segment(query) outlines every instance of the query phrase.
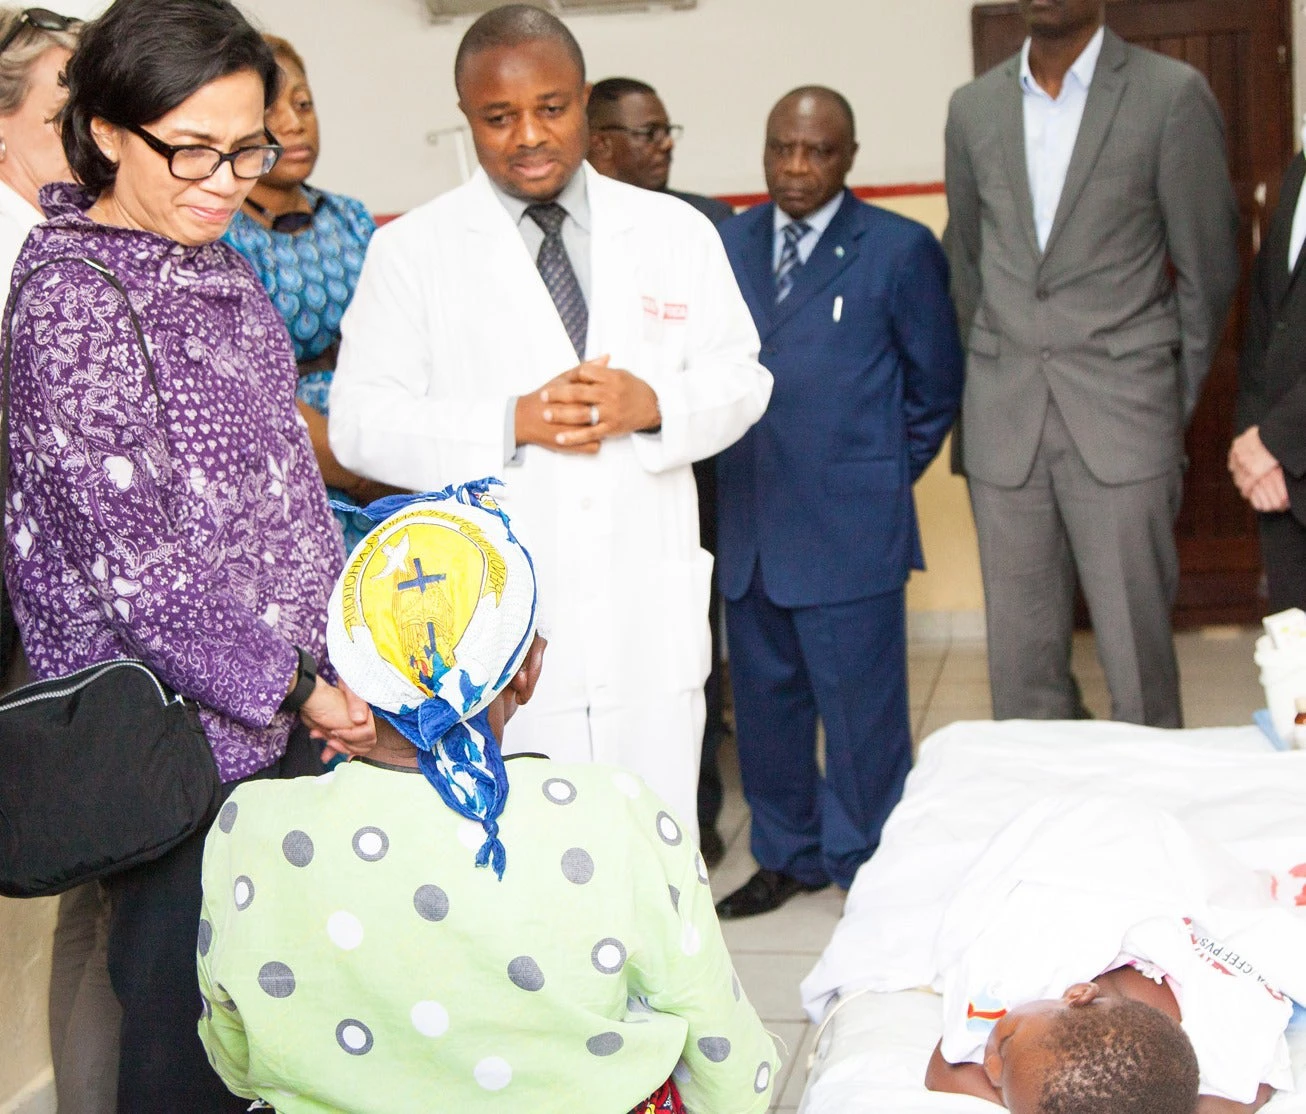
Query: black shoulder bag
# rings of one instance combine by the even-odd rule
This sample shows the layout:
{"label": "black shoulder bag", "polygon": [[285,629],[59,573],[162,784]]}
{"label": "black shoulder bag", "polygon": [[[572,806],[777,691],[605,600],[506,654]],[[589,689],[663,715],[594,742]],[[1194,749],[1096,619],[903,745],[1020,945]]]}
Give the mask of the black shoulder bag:
{"label": "black shoulder bag", "polygon": [[[48,896],[157,858],[209,821],[219,804],[220,781],[195,705],[169,689],[138,659],[104,661],[64,677],[27,685],[0,698],[0,894],[13,897]],[[30,270],[12,291],[4,334],[3,364],[0,373],[0,513],[6,505],[9,459],[9,388],[14,308],[26,283],[51,264],[78,261],[97,272],[122,295],[129,311],[161,418],[163,411],[153,364],[138,318],[121,283],[104,264],[92,258],[70,257],[47,261]],[[0,574],[0,634],[13,623]],[[0,515],[0,555],[8,548],[7,532]]]}

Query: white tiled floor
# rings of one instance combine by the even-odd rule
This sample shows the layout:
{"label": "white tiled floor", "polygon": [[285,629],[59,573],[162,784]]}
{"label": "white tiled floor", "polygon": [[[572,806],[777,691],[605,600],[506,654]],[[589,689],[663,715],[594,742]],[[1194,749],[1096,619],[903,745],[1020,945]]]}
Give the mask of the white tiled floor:
{"label": "white tiled floor", "polygon": [[[844,893],[833,886],[822,893],[798,896],[781,909],[762,917],[723,925],[741,981],[765,1022],[787,1050],[772,1109],[778,1112],[795,1112],[805,1084],[807,1058],[814,1027],[806,1021],[799,1002],[798,986],[827,943],[842,910]],[[1219,626],[1177,635],[1186,725],[1191,727],[1243,725],[1264,702],[1251,655],[1258,629]],[[990,717],[986,651],[981,643],[928,642],[909,646],[910,705],[916,741],[957,719],[981,719]],[[728,745],[720,757],[728,791],[720,830],[728,845],[727,857],[713,875],[713,893],[720,898],[748,879],[755,867],[748,850],[748,813],[740,790],[734,748]],[[1091,634],[1076,635],[1073,658],[1086,705],[1099,718],[1109,718],[1110,702]]]}

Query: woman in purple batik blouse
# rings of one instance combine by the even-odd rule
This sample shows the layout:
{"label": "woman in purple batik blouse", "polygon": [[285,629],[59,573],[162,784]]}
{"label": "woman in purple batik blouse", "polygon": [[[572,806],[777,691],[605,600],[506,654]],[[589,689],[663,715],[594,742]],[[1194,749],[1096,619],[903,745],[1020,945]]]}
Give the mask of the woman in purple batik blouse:
{"label": "woman in purple batik blouse", "polygon": [[[343,554],[309,439],[295,406],[296,366],[286,328],[245,260],[218,239],[252,186],[280,153],[264,132],[264,112],[276,93],[277,65],[267,45],[226,0],[118,0],[84,34],[67,68],[68,101],[61,117],[63,146],[81,185],[47,186],[40,197],[49,221],[32,232],[14,269],[15,280],[48,263],[14,298],[7,579],[33,676],[43,680],[109,658],[142,657],[170,686],[196,701],[224,783],[310,771],[317,757],[301,731],[286,750],[297,719],[341,750],[369,745],[375,730],[365,704],[324,680],[326,603]],[[210,1069],[196,1033],[199,999],[195,965],[202,831],[161,858],[110,879],[109,970],[122,1010],[118,1111],[243,1111]],[[123,294],[93,268],[68,256],[98,259],[124,286],[143,327],[158,379],[154,393]],[[228,807],[219,823],[240,823]]]}

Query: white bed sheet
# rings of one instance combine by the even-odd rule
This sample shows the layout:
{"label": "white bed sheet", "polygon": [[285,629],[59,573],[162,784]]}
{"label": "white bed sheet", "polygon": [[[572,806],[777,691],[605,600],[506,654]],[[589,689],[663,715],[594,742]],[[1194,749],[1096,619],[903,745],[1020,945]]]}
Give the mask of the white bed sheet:
{"label": "white bed sheet", "polygon": [[[1243,857],[1256,864],[1279,857],[1282,845],[1306,839],[1306,753],[1277,754],[1255,727],[1166,732],[1113,723],[1038,723],[1012,721],[952,724],[926,739],[903,801],[886,826],[882,849],[927,845],[927,855],[944,873],[961,874],[995,830],[1041,796],[1074,790],[1131,786],[1145,799],[1198,820],[1215,835],[1239,837]],[[995,1109],[991,1103],[965,1096],[932,1094],[923,1088],[924,1071],[941,1030],[941,997],[927,990],[898,990],[917,968],[929,982],[929,967],[912,937],[926,930],[924,920],[905,917],[900,927],[886,926],[878,900],[895,882],[893,872],[875,871],[872,860],[853,885],[846,913],[827,951],[803,985],[804,1003],[815,1018],[823,1014],[831,991],[837,1005],[816,1046],[800,1114],[978,1114]],[[1268,1114],[1306,1114],[1306,1023],[1289,1030],[1297,1093],[1281,1093],[1265,1108]],[[883,964],[866,964],[866,952],[897,948],[907,957],[899,970],[885,972]],[[858,900],[873,884],[878,888],[875,902]],[[1249,761],[1222,762],[1243,754]],[[863,989],[879,983],[885,992]]]}

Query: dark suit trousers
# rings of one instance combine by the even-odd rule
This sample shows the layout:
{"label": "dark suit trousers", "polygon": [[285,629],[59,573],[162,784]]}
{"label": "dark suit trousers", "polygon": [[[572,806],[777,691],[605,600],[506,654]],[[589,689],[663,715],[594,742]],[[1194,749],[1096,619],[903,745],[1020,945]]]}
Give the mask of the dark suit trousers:
{"label": "dark suit trousers", "polygon": [[971,497],[979,541],[986,608],[989,669],[994,719],[1075,719],[1079,702],[1070,666],[1076,572],[1087,600],[1100,659],[1109,685],[1114,720],[1160,727],[1182,727],[1178,671],[1171,629],[1171,615],[1178,583],[1178,559],[1173,529],[1183,488],[1178,465],[1168,474],[1131,484],[1105,485],[1093,476],[1078,451],[1054,402],[1049,401],[1041,442],[1029,478],[1018,488],[1002,488],[970,478]]}
{"label": "dark suit trousers", "polygon": [[1263,567],[1267,578],[1269,614],[1296,607],[1306,609],[1306,527],[1289,512],[1275,514],[1259,514],[1258,519]]}
{"label": "dark suit trousers", "polygon": [[[905,590],[899,589],[848,603],[791,609],[778,606],[767,596],[760,569],[742,599],[726,603],[738,747],[744,792],[752,812],[751,849],[758,864],[814,884],[831,880],[845,887],[878,846],[882,824],[900,797],[912,758],[907,689]],[[825,730],[825,776],[816,765],[816,726],[818,714]]]}
{"label": "dark suit trousers", "polygon": [[[706,712],[697,795],[698,822],[700,830],[715,827],[723,805],[724,790],[718,759],[719,747],[727,731],[724,719],[724,693],[722,662],[721,600],[714,576],[710,592],[709,619],[711,642],[711,667],[705,686],[705,704]],[[715,456],[692,464],[698,490],[701,546],[715,555],[717,547],[717,485],[716,470],[717,460]]]}
{"label": "dark suit trousers", "polygon": [[[182,842],[160,858],[114,876],[106,882],[111,904],[108,946],[109,976],[122,1008],[118,1081],[117,1114],[238,1114],[248,1108],[249,1100],[232,1095],[211,1068],[197,1032],[201,998],[196,970],[196,944],[201,905],[201,870],[206,827]],[[323,773],[319,747],[301,728],[292,733],[286,755],[276,764],[245,780]],[[241,783],[223,785],[224,798]]]}

